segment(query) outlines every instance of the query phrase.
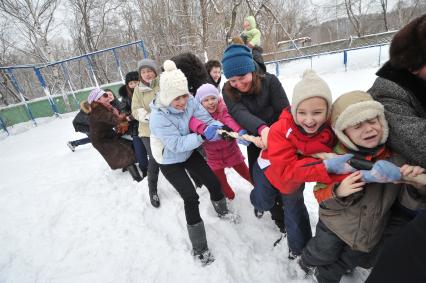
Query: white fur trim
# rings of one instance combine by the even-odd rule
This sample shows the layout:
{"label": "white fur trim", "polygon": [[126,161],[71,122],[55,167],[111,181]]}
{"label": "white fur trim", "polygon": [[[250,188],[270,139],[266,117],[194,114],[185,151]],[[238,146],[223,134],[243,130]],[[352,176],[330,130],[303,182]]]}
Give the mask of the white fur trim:
{"label": "white fur trim", "polygon": [[163,154],[164,146],[160,139],[152,135],[150,137],[150,143],[152,154],[155,160],[158,164],[162,164],[163,160]]}
{"label": "white fur trim", "polygon": [[383,144],[385,143],[388,137],[389,131],[388,124],[385,118],[384,113],[384,108],[382,104],[376,101],[364,101],[353,104],[349,106],[340,114],[335,123],[333,129],[336,135],[341,142],[346,146],[351,149],[356,150],[360,150],[349,138],[343,131],[349,127],[353,126],[364,121],[378,117],[379,121],[383,128],[383,135],[380,143]]}

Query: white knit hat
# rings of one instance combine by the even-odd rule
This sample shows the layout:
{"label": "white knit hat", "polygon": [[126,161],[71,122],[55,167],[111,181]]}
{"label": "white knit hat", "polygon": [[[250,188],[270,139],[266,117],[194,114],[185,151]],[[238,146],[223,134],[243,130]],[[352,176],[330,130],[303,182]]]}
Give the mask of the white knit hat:
{"label": "white knit hat", "polygon": [[163,65],[164,71],[160,76],[160,84],[159,101],[163,106],[168,107],[173,100],[178,97],[187,94],[189,94],[188,85],[187,79],[184,74],[181,70],[177,68],[174,62],[170,60],[166,60]]}
{"label": "white knit hat", "polygon": [[299,104],[303,101],[309,98],[315,97],[319,97],[324,99],[327,103],[328,116],[331,112],[332,98],[331,91],[327,83],[322,79],[312,70],[309,69],[304,71],[302,78],[295,86],[293,92],[291,107],[291,112],[296,123],[296,112]]}
{"label": "white knit hat", "polygon": [[333,103],[331,117],[331,122],[333,130],[338,138],[344,145],[350,149],[357,151],[360,149],[355,145],[344,132],[344,130],[357,124],[377,117],[383,128],[383,135],[380,144],[384,144],[388,137],[389,131],[388,124],[385,118],[384,111],[384,107],[381,103],[374,101],[369,93],[362,91],[351,91],[353,92],[346,93],[342,95]]}

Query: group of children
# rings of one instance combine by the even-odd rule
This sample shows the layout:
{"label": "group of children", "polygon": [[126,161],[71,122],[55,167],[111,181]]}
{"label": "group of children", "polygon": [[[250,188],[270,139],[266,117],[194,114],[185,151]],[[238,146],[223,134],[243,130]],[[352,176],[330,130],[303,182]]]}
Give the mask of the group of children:
{"label": "group of children", "polygon": [[[251,175],[238,145],[248,146],[250,142],[245,138],[247,133],[230,115],[218,89],[220,81],[220,62],[207,64],[213,84],[202,84],[195,93],[195,97],[190,94],[187,78],[172,60],[164,61],[164,71],[160,76],[155,61],[144,59],[139,65],[139,81],[136,85],[131,104],[131,118],[139,122],[138,134],[149,155],[148,168],[148,182],[150,191],[156,192],[159,168],[183,199],[188,232],[193,248],[193,254],[205,265],[215,260],[208,248],[204,224],[199,211],[199,196],[187,173],[199,179],[208,189],[213,207],[219,217],[237,221],[239,217],[229,211],[225,198],[232,200],[236,194],[226,180],[224,168],[233,168],[242,177],[255,186],[249,197],[256,211],[269,211],[276,202],[277,197],[281,198],[289,250],[289,259],[296,259],[303,270],[308,273],[314,273],[319,282],[339,282],[341,277],[357,266],[371,267],[383,241],[385,232],[390,230],[391,207],[406,188],[405,184],[401,182],[404,176],[414,177],[424,173],[424,168],[404,164],[403,158],[392,153],[385,146],[389,131],[382,105],[365,92],[355,91],[343,94],[333,104],[330,87],[313,70],[307,70],[294,88],[291,105],[283,110],[277,122],[273,123],[265,137],[253,137],[253,143],[262,148]],[[319,204],[319,221],[313,238],[308,212],[304,203],[303,192],[305,182],[318,182],[313,191]],[[360,168],[353,160],[369,161],[370,167]],[[201,145],[204,149],[205,157],[197,150]],[[237,135],[230,138],[229,132]],[[420,188],[420,184],[410,184]]]}

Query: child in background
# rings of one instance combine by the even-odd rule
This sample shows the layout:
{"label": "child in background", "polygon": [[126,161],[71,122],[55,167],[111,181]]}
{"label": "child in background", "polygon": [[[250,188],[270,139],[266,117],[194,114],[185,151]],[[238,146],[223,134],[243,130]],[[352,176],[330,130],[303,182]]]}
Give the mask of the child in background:
{"label": "child in background", "polygon": [[142,173],[143,178],[147,176],[148,166],[148,162],[147,151],[141,139],[138,134],[139,123],[132,114],[131,107],[133,98],[133,94],[135,89],[139,82],[139,75],[137,71],[132,71],[127,73],[125,77],[125,85],[121,86],[118,92],[121,98],[120,112],[125,114],[128,118],[129,129],[126,133],[131,136],[136,159],[137,159],[139,167]]}
{"label": "child in background", "polygon": [[252,48],[256,46],[260,46],[260,43],[261,33],[258,28],[257,30],[256,24],[256,20],[253,16],[249,16],[245,18],[243,25],[244,30],[240,35],[244,42],[248,47]]}
{"label": "child in background", "polygon": [[212,83],[220,92],[221,73],[221,64],[219,61],[215,60],[209,60],[205,65],[207,71],[212,81]]}
{"label": "child in background", "polygon": [[74,128],[76,132],[80,132],[86,135],[87,135],[87,137],[80,139],[72,141],[67,142],[67,146],[71,149],[72,152],[74,152],[76,147],[82,145],[89,143],[90,143],[89,132],[90,134],[89,121],[88,115],[90,112],[90,106],[86,100],[80,102],[80,111],[75,117],[72,122]]}
{"label": "child in background", "polygon": [[[252,183],[248,168],[244,161],[244,158],[235,140],[221,140],[223,139],[215,141],[207,141],[203,143],[203,148],[206,155],[208,164],[220,181],[223,191],[226,197],[231,200],[235,198],[235,194],[227,181],[224,169],[232,167],[242,177],[251,183]],[[210,114],[214,119],[221,122],[231,130],[242,135],[247,133],[247,131],[241,128],[229,114],[223,101],[219,96],[218,90],[211,84],[204,84],[197,90],[195,98]],[[192,117],[189,124],[191,130],[196,133],[202,134],[207,125],[194,117]],[[239,143],[246,146],[251,143],[244,140],[238,140]]]}
{"label": "child in background", "polygon": [[[294,86],[291,108],[286,108],[282,113],[278,121],[271,126],[268,137],[268,149],[263,151],[253,169],[254,188],[250,195],[252,204],[257,210],[265,211],[271,208],[277,195],[281,195],[283,201],[284,221],[286,227],[289,250],[289,260],[300,256],[304,247],[312,236],[308,213],[304,203],[303,192],[305,182],[321,181],[330,182],[335,178],[343,178],[337,175],[330,177],[323,162],[310,156],[310,155],[321,152],[331,152],[335,137],[327,122],[330,116],[332,98],[330,89],[325,81],[318,77],[314,71],[308,70],[303,73],[302,80]],[[334,173],[348,173],[354,171],[349,165],[348,171],[342,170]]]}
{"label": "child in background", "polygon": [[[208,189],[213,206],[219,217],[230,219],[231,214],[228,209],[219,181],[198,151],[196,149],[203,144],[204,138],[211,141],[221,138],[216,131],[223,126],[220,122],[214,120],[209,114],[192,96],[189,92],[187,79],[181,70],[176,68],[175,62],[167,59],[164,63],[164,71],[160,77],[160,90],[155,99],[150,105],[152,111],[150,116],[151,148],[153,156],[160,165],[160,169],[165,177],[172,185],[183,199],[188,232],[193,248],[193,254],[205,265],[215,260],[208,248],[204,223],[200,215],[199,206],[199,196],[188,175],[187,170],[197,177]],[[202,135],[190,132],[189,121],[192,116],[208,124]]]}
{"label": "child in background", "polygon": [[[368,93],[360,91],[354,91],[342,95],[333,104],[331,120],[333,129],[339,140],[338,144],[334,148],[334,152],[338,154],[346,154],[341,157],[355,155],[359,158],[375,162],[372,170],[363,170],[354,172],[340,182],[329,182],[317,185],[314,192],[319,204],[319,221],[316,228],[316,233],[306,246],[299,262],[301,268],[308,272],[315,266],[315,275],[318,282],[339,282],[343,274],[357,266],[369,268],[377,252],[386,225],[390,216],[390,210],[403,184],[393,183],[401,180],[401,175],[408,176],[417,176],[425,171],[421,167],[405,165],[400,168],[384,159],[388,159],[398,164],[402,164],[401,158],[391,153],[385,146],[389,131],[388,126],[384,113],[384,107],[378,102],[374,101]],[[344,162],[328,163],[327,170],[337,172],[344,170],[348,165]]]}

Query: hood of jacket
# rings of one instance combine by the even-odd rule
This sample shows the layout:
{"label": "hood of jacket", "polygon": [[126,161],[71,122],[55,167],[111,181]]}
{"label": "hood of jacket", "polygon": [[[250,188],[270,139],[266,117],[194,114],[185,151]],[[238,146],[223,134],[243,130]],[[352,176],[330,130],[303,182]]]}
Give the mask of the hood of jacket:
{"label": "hood of jacket", "polygon": [[249,30],[253,29],[257,27],[256,21],[254,17],[255,16],[249,16],[245,18],[245,22],[246,21],[249,23],[250,27],[250,29]]}

